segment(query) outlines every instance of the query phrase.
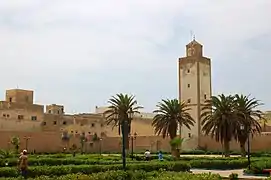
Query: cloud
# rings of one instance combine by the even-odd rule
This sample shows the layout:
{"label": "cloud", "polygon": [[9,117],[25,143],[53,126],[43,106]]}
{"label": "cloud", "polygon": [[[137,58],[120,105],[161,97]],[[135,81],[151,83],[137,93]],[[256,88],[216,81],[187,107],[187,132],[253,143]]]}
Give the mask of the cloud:
{"label": "cloud", "polygon": [[109,97],[119,92],[134,93],[145,108],[150,112],[161,98],[177,98],[177,58],[184,55],[185,46],[190,40],[190,29],[195,32],[197,40],[204,45],[204,54],[212,58],[213,76],[213,89],[215,94],[223,92],[227,93],[238,92],[250,93],[264,101],[267,109],[271,107],[271,99],[268,94],[271,88],[267,83],[270,75],[269,68],[271,54],[268,49],[270,42],[271,21],[267,21],[271,14],[270,10],[271,2],[264,0],[218,1],[214,2],[210,0],[198,1],[170,0],[172,1],[156,0],[143,1],[139,0],[110,0],[98,1],[80,0],[76,1],[68,0],[51,0],[43,1],[39,0],[11,1],[0,1],[0,56],[2,68],[0,74],[3,78],[0,93],[4,94],[4,90],[8,88],[15,88],[17,84],[22,88],[34,89],[36,93],[36,99],[39,104],[56,103],[65,104],[67,112],[80,111],[90,111],[97,105],[105,105]]}

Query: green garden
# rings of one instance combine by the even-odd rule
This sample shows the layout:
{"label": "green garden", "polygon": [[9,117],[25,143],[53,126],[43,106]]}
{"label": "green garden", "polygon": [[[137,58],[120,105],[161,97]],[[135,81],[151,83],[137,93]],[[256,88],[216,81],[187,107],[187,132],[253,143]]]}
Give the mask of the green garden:
{"label": "green garden", "polygon": [[[176,99],[170,100],[163,100],[158,103],[155,116],[152,124],[157,135],[170,138],[171,153],[164,153],[163,161],[158,160],[156,152],[152,152],[151,160],[146,162],[142,152],[135,154],[129,154],[129,135],[131,132],[131,124],[134,114],[139,112],[142,107],[138,106],[134,96],[122,94],[118,94],[109,100],[109,109],[105,112],[107,124],[119,129],[119,132],[122,138],[122,154],[76,154],[72,149],[70,153],[50,154],[33,154],[29,155],[28,164],[29,164],[28,175],[29,178],[40,180],[58,179],[65,180],[71,179],[94,180],[112,180],[144,180],[161,179],[184,180],[188,179],[193,180],[200,179],[202,180],[225,179],[216,174],[194,174],[190,172],[194,169],[216,169],[220,170],[235,169],[244,169],[245,173],[257,175],[262,175],[264,169],[271,169],[271,152],[253,152],[248,154],[250,159],[246,159],[247,151],[245,145],[249,140],[251,134],[261,133],[262,129],[259,121],[264,120],[262,112],[257,109],[261,104],[258,100],[241,95],[228,96],[222,95],[211,97],[202,108],[201,121],[202,129],[205,134],[209,135],[222,144],[224,148],[223,152],[213,152],[205,150],[186,151],[182,151],[181,147],[184,140],[177,136],[177,132],[178,126],[184,126],[189,129],[194,125],[195,121],[189,113],[189,104],[185,102],[180,102]],[[13,138],[11,142],[16,153],[12,153],[5,151],[1,151],[0,156],[0,179],[20,179],[20,173],[17,168],[18,153],[19,147],[19,139]],[[236,140],[240,145],[240,152],[230,152],[230,140]],[[220,155],[223,153],[225,157],[195,157],[194,155]],[[229,179],[238,179],[236,174],[231,174]],[[180,154],[187,154],[191,155],[186,157],[180,156]],[[241,157],[229,157],[237,154]],[[66,134],[65,139],[70,138]]]}
{"label": "green garden", "polygon": [[[165,154],[163,162],[158,160],[157,155],[153,154],[151,161],[145,161],[142,153],[136,154],[134,160],[127,156],[127,171],[122,171],[122,162],[120,154],[105,154],[101,155],[97,154],[76,154],[75,158],[72,154],[67,154],[29,155],[29,178],[42,180],[53,179],[59,179],[63,180],[67,179],[88,179],[92,180],[101,179],[101,180],[105,179],[109,180],[113,179],[130,180],[166,179],[178,180],[193,179],[211,179],[220,179],[219,175],[203,174],[199,175],[195,175],[189,172],[192,169],[218,169],[222,170],[229,169],[246,169],[248,165],[247,159],[242,157],[192,157],[181,157],[177,159],[168,154]],[[17,168],[17,162],[18,158],[13,154],[9,154],[8,156],[2,156],[0,163],[0,175],[2,179],[21,179],[20,174]],[[271,167],[271,152],[259,152],[252,154],[251,163],[251,170],[245,170],[251,174],[263,174],[263,169]],[[195,152],[185,152],[188,154],[200,154],[200,150]],[[201,151],[201,153],[207,154],[211,152],[205,152]],[[213,155],[220,152],[212,152]],[[237,152],[233,152],[233,154],[237,154]]]}

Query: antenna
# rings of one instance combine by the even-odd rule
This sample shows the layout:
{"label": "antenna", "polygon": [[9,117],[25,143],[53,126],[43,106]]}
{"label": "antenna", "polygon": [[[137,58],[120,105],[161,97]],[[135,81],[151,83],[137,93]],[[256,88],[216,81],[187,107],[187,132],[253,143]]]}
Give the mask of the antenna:
{"label": "antenna", "polygon": [[190,38],[191,42],[193,39],[193,32],[194,31],[190,30],[190,36],[191,40]]}
{"label": "antenna", "polygon": [[18,90],[19,88],[18,84],[17,86],[16,86]]}

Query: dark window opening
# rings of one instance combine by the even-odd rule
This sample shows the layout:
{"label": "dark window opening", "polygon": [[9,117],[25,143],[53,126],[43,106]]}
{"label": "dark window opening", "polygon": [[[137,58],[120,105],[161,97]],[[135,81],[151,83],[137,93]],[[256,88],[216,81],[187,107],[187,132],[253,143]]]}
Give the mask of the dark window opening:
{"label": "dark window opening", "polygon": [[60,111],[58,109],[57,113],[60,114]]}
{"label": "dark window opening", "polygon": [[187,103],[191,103],[191,99],[189,99],[188,98]]}
{"label": "dark window opening", "polygon": [[204,95],[204,99],[207,99],[207,95],[205,93]]}
{"label": "dark window opening", "polygon": [[3,114],[3,117],[6,117],[6,114]]}
{"label": "dark window opening", "polygon": [[49,110],[48,113],[51,113],[51,110]]}
{"label": "dark window opening", "polygon": [[190,73],[190,69],[189,70],[188,68],[187,73]]}
{"label": "dark window opening", "polygon": [[78,132],[79,131],[74,132],[77,134]]}
{"label": "dark window opening", "polygon": [[191,138],[191,133],[188,133],[188,137]]}
{"label": "dark window opening", "polygon": [[20,120],[24,119],[24,116],[22,115],[18,115],[18,119]]}
{"label": "dark window opening", "polygon": [[93,123],[92,122],[91,127],[95,127],[95,124]]}
{"label": "dark window opening", "polygon": [[37,119],[37,116],[31,116],[31,120],[34,121],[38,120]]}
{"label": "dark window opening", "polygon": [[54,125],[58,124],[57,123],[57,121],[54,121]]}
{"label": "dark window opening", "polygon": [[70,132],[73,133],[73,131]]}
{"label": "dark window opening", "polygon": [[67,124],[65,120],[63,123],[63,125],[66,125]]}
{"label": "dark window opening", "polygon": [[44,127],[46,124],[46,122],[43,122]]}
{"label": "dark window opening", "polygon": [[88,134],[91,134],[91,132],[88,132]]}
{"label": "dark window opening", "polygon": [[64,108],[61,108],[62,113],[64,113]]}
{"label": "dark window opening", "polygon": [[9,98],[9,102],[12,102],[12,98]]}
{"label": "dark window opening", "polygon": [[190,84],[188,84],[188,88],[190,88]]}
{"label": "dark window opening", "polygon": [[9,114],[7,114],[7,117],[9,117]]}

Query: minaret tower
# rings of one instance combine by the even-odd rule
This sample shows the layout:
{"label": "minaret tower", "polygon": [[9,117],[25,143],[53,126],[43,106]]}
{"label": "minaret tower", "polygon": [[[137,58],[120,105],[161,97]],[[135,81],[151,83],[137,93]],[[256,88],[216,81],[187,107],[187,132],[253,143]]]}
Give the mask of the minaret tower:
{"label": "minaret tower", "polygon": [[203,57],[203,46],[194,39],[190,43],[186,45],[186,57],[179,58],[179,100],[184,101],[189,104],[190,108],[191,108],[190,113],[196,122],[190,130],[183,126],[180,131],[181,137],[185,139],[183,144],[182,149],[186,149],[189,150],[198,148],[200,143],[200,136],[202,135],[200,119],[201,110],[203,103],[204,105],[205,100],[210,98],[212,94],[211,87],[211,61],[209,58]]}

